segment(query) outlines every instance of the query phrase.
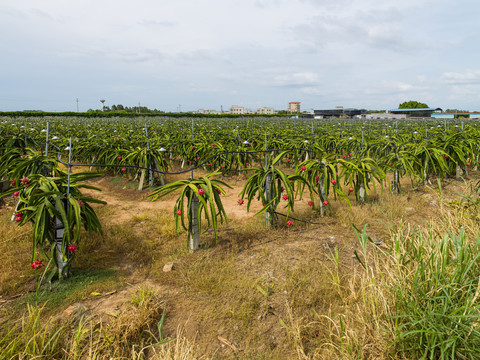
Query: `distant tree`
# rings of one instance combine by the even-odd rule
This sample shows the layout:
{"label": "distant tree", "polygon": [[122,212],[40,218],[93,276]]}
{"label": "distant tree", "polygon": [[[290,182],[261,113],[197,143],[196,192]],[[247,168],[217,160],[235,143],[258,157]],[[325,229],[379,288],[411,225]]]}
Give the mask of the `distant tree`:
{"label": "distant tree", "polygon": [[468,110],[452,109],[446,109],[445,112],[450,113],[459,113],[468,112]]}
{"label": "distant tree", "polygon": [[416,101],[407,101],[400,104],[399,103],[398,109],[404,109],[429,108],[429,107],[427,104]]}

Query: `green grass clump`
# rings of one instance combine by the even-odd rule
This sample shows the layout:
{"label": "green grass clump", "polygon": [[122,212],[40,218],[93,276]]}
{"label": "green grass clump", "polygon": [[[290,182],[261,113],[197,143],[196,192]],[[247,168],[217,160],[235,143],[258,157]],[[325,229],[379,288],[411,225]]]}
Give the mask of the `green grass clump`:
{"label": "green grass clump", "polygon": [[17,306],[45,303],[46,309],[54,309],[64,305],[68,305],[74,302],[79,301],[90,296],[92,292],[106,292],[119,289],[122,285],[118,277],[118,271],[110,269],[102,270],[80,270],[72,269],[72,275],[69,279],[60,281],[53,282],[51,285],[47,284],[42,285],[38,292],[33,292],[24,297],[21,301],[17,303]]}
{"label": "green grass clump", "polygon": [[15,326],[10,326],[8,331],[0,333],[0,359],[31,359],[35,358],[44,359],[56,359],[62,357],[63,332],[67,329],[52,318],[47,321],[41,321],[42,307],[28,306],[27,312]]}
{"label": "green grass clump", "polygon": [[417,233],[411,233],[403,237],[396,237],[394,245],[396,252],[395,257],[403,276],[393,285],[397,308],[395,317],[399,325],[397,329],[397,344],[408,354],[415,358],[430,359],[480,359],[480,332],[477,327],[480,305],[477,300],[480,292],[480,237],[472,244],[468,241],[463,228],[458,235],[448,232],[441,237],[433,236],[426,237]]}
{"label": "green grass clump", "polygon": [[107,180],[111,183],[109,184],[116,185],[120,183],[125,181],[126,180],[122,177],[112,177]]}

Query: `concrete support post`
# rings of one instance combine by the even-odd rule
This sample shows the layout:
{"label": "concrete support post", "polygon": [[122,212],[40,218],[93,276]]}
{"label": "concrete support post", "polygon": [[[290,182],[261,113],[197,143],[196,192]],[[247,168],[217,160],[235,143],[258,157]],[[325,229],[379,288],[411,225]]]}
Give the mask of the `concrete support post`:
{"label": "concrete support post", "polygon": [[198,250],[199,249],[200,235],[198,227],[198,214],[197,216],[198,211],[199,201],[196,195],[193,195],[192,202],[192,216],[191,231],[189,235],[189,248],[190,252],[194,252]]}

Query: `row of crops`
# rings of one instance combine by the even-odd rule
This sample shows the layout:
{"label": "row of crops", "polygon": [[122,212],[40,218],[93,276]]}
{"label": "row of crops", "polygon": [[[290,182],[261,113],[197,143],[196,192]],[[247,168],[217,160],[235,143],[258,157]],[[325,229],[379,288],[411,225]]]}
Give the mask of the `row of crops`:
{"label": "row of crops", "polygon": [[[218,222],[226,220],[228,211],[223,208],[221,196],[229,185],[215,178],[216,173],[228,176],[244,172],[247,179],[239,201],[246,199],[248,208],[255,199],[261,200],[269,227],[277,225],[277,208],[283,205],[288,213],[294,209],[295,201],[305,194],[310,197],[309,204],[323,215],[328,214],[336,200],[366,202],[370,191],[380,187],[399,193],[402,182],[409,181],[414,185],[427,182],[433,177],[458,177],[467,175],[469,170],[477,166],[479,158],[479,126],[475,121],[421,119],[396,121],[332,119],[316,120],[269,118],[228,119],[170,118],[120,119],[40,118],[0,118],[0,177],[11,186],[2,196],[15,196],[17,205],[13,219],[20,225],[33,223],[33,243],[32,266],[38,268],[39,257],[65,275],[76,251],[82,226],[88,231],[101,231],[101,225],[90,203],[101,202],[83,195],[82,188],[93,189],[86,181],[104,173],[120,175],[139,182],[141,188],[148,183],[151,187],[150,195],[154,200],[175,191],[180,194],[173,210],[178,229],[185,228],[192,249],[198,247],[199,232],[204,228],[213,227],[216,234]],[[195,180],[193,170],[203,168],[209,174]],[[184,180],[169,182],[169,174],[184,174]],[[83,166],[82,173],[71,170]],[[293,224],[287,217],[287,225]]]}
{"label": "row of crops", "polygon": [[[51,144],[50,153],[62,155],[65,162],[66,150],[71,140],[75,163],[118,166],[105,171],[121,173],[137,179],[144,168],[150,169],[148,176],[151,182],[158,178],[162,181],[161,173],[173,172],[199,166],[208,171],[219,171],[225,174],[234,173],[249,167],[265,163],[265,149],[278,152],[284,149],[291,149],[281,161],[292,167],[307,159],[320,159],[328,157],[325,162],[330,163],[333,157],[345,166],[362,167],[362,159],[371,159],[370,163],[383,172],[398,171],[399,176],[415,180],[426,180],[429,175],[455,176],[459,166],[465,171],[477,161],[478,130],[475,123],[428,119],[401,121],[376,121],[354,120],[250,119],[218,120],[151,118],[136,121],[129,119],[87,119],[69,118],[63,119],[25,118],[21,119],[6,119],[1,122],[2,147],[20,152],[25,148],[36,149],[39,155],[48,152],[47,135]],[[346,173],[347,182],[351,184],[351,177]]]}

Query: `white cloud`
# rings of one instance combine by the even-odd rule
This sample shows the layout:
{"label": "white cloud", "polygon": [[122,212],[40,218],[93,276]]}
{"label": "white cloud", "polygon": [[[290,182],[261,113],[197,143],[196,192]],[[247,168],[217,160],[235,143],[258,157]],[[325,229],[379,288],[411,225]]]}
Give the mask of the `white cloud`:
{"label": "white cloud", "polygon": [[401,83],[403,82],[398,82],[397,84],[397,88],[401,91],[408,91],[413,89],[414,88],[411,84]]}
{"label": "white cloud", "polygon": [[320,88],[316,87],[302,87],[301,90],[304,94],[311,95],[322,95],[323,93]]}
{"label": "white cloud", "polygon": [[469,70],[463,73],[453,72],[446,72],[441,75],[444,81],[450,84],[466,84],[464,85],[473,84],[480,84],[480,70]]}
{"label": "white cloud", "polygon": [[62,52],[61,49],[58,55],[65,58],[76,59],[82,60],[83,59],[96,59],[96,61],[105,61],[119,63],[142,63],[155,60],[160,61],[165,58],[166,55],[154,49],[142,49],[138,51],[125,49],[113,49],[109,50],[100,48],[87,48],[85,49],[81,49]]}
{"label": "white cloud", "polygon": [[299,73],[285,74],[281,74],[274,77],[272,85],[276,86],[295,87],[303,87],[307,85],[317,84],[319,82],[319,78],[318,74],[313,73],[309,72],[297,72]]}

